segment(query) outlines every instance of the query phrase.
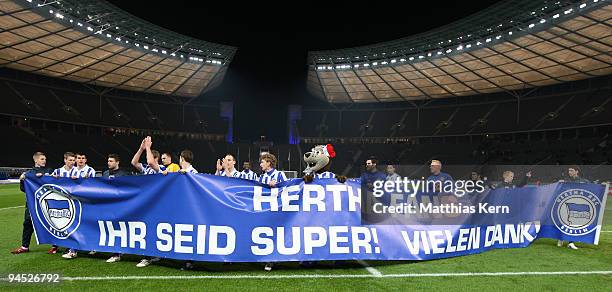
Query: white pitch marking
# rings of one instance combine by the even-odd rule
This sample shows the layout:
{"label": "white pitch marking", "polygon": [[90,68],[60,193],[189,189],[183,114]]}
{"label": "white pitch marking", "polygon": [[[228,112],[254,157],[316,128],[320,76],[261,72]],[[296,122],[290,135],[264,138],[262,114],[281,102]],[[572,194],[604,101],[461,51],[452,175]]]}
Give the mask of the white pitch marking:
{"label": "white pitch marking", "polygon": [[374,276],[379,277],[380,277],[383,275],[380,271],[373,267],[372,267],[364,261],[362,260],[357,260],[357,262],[365,268],[368,272]]}
{"label": "white pitch marking", "polygon": [[0,208],[0,211],[5,210],[18,208],[22,207],[26,207],[23,205],[19,205],[21,206],[14,206],[10,207]]}
{"label": "white pitch marking", "polygon": [[[201,279],[287,279],[310,278],[409,278],[432,277],[467,277],[490,276],[539,276],[562,275],[608,275],[612,274],[612,270],[606,270],[604,271],[561,271],[539,272],[479,272],[457,273],[415,273],[393,274],[381,274],[381,276],[377,276],[370,274],[307,274],[285,275],[206,275],[162,276],[103,276],[81,277],[62,277],[61,280],[72,281],[103,281],[126,280],[178,280]],[[1,278],[0,281],[8,281],[8,278]]]}

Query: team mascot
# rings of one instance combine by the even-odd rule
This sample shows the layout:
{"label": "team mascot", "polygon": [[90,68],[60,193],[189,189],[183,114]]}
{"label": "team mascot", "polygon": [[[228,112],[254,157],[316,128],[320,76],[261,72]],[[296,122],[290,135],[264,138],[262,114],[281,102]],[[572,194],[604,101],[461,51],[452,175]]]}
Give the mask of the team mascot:
{"label": "team mascot", "polygon": [[326,145],[317,145],[309,152],[305,153],[303,159],[307,166],[304,172],[303,178],[305,183],[311,183],[316,177],[317,179],[324,178],[336,178],[338,182],[343,183],[347,180],[346,176],[337,176],[332,172],[330,170],[332,161],[336,154],[332,145],[328,144]]}

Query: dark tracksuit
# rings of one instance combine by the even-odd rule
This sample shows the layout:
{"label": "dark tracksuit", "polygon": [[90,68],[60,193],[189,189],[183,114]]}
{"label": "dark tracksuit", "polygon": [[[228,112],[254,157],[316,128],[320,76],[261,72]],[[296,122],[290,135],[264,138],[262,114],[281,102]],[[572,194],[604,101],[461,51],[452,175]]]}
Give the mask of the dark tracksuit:
{"label": "dark tracksuit", "polygon": [[[30,243],[32,235],[34,231],[31,216],[26,202],[23,225],[22,236],[22,247],[29,248]],[[53,171],[53,169],[44,167],[35,167],[30,170],[26,172],[26,175],[35,175],[40,173],[45,174],[51,174]],[[25,193],[25,188],[23,179],[20,182],[20,190]]]}

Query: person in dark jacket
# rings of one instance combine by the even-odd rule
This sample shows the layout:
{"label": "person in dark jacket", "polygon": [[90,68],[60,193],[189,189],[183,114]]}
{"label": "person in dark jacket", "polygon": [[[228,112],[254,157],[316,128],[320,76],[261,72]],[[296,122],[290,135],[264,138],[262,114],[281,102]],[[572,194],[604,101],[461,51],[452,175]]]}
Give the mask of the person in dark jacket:
{"label": "person in dark jacket", "polygon": [[[53,169],[46,167],[46,155],[42,152],[35,152],[33,155],[34,167],[20,176],[20,190],[25,193],[25,188],[24,183],[26,176],[30,175],[34,175],[38,177],[45,175],[51,174],[53,171]],[[30,212],[26,203],[24,215],[24,218],[22,234],[22,245],[19,247],[11,251],[12,254],[19,254],[29,252],[29,247],[32,235],[34,231]]]}
{"label": "person in dark jacket", "polygon": [[119,168],[120,160],[120,156],[117,154],[109,154],[108,157],[107,162],[108,168],[107,170],[103,172],[102,177],[107,178],[111,178],[130,175],[129,174],[129,173]]}

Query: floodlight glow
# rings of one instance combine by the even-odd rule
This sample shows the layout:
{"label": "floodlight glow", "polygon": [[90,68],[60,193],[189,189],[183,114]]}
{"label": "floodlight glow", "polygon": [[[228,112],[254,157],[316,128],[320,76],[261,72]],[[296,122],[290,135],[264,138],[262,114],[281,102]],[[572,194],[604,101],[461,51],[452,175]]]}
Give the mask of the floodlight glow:
{"label": "floodlight glow", "polygon": [[418,58],[420,59],[424,58],[423,54],[422,56],[421,54]]}
{"label": "floodlight glow", "polygon": [[448,53],[452,52],[452,49],[448,49],[447,48],[446,53]]}
{"label": "floodlight glow", "polygon": [[143,48],[148,50],[149,48],[150,47],[146,45],[144,46],[143,47]]}
{"label": "floodlight glow", "polygon": [[352,67],[356,68],[359,68],[359,64],[356,64]]}
{"label": "floodlight glow", "polygon": [[385,65],[389,63],[386,61],[381,62],[382,65]]}
{"label": "floodlight glow", "polygon": [[407,60],[403,58],[399,60],[401,61],[399,62],[404,62]]}
{"label": "floodlight glow", "polygon": [[467,48],[471,48],[472,45],[471,44],[467,44],[466,47]]}
{"label": "floodlight glow", "polygon": [[509,30],[508,35],[512,35],[513,33],[514,32],[510,31]]}
{"label": "floodlight glow", "polygon": [[568,14],[572,12],[574,10],[570,8],[571,9],[569,9],[565,11],[564,10],[564,14]]}
{"label": "floodlight glow", "polygon": [[371,65],[368,63],[363,64],[364,67],[368,67]]}
{"label": "floodlight glow", "polygon": [[372,65],[374,66],[378,65],[378,62],[373,62]]}
{"label": "floodlight glow", "polygon": [[110,38],[111,36],[111,34],[106,34],[106,37]]}
{"label": "floodlight glow", "polygon": [[398,61],[396,59],[392,59],[391,62],[391,63],[395,63]]}
{"label": "floodlight glow", "polygon": [[546,22],[546,20],[545,19],[541,19],[540,22],[542,24]]}
{"label": "floodlight glow", "polygon": [[167,51],[165,50],[160,51],[163,53],[161,54],[167,54]]}
{"label": "floodlight glow", "polygon": [[495,37],[498,41],[501,37],[501,35],[499,35]]}
{"label": "floodlight glow", "polygon": [[535,24],[531,24],[527,27],[532,28],[536,25]]}
{"label": "floodlight glow", "polygon": [[62,14],[58,13],[57,14],[56,12],[55,17],[60,19],[64,19],[64,16]]}
{"label": "floodlight glow", "polygon": [[437,55],[441,55],[442,53],[443,52],[439,51],[438,50]]}
{"label": "floodlight glow", "polygon": [[489,42],[491,41],[491,38],[488,38],[484,41]]}
{"label": "floodlight glow", "polygon": [[555,14],[554,16],[553,14],[553,19],[555,19],[559,17],[560,15],[559,14]]}
{"label": "floodlight glow", "polygon": [[579,8],[583,8],[586,7],[586,4],[584,3],[580,5]]}
{"label": "floodlight glow", "polygon": [[463,45],[459,45],[456,49],[457,50],[462,50],[463,49]]}

